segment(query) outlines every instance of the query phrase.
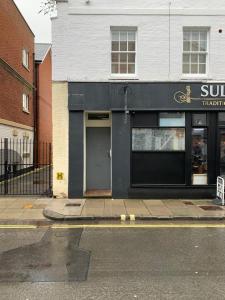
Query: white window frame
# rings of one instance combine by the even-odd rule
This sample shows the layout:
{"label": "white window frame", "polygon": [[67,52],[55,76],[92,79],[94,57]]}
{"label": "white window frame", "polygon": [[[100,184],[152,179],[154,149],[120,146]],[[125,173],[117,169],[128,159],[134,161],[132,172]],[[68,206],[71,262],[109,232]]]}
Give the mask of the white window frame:
{"label": "white window frame", "polygon": [[23,66],[27,69],[29,69],[29,51],[28,51],[25,49],[23,49],[22,52],[22,62]]}
{"label": "white window frame", "polygon": [[[114,26],[110,28],[110,78],[108,79],[137,79],[137,27],[130,27],[132,26],[124,27],[114,27]],[[112,73],[112,53],[117,53],[115,52],[122,53],[120,52],[129,53],[135,53],[135,72],[133,73]],[[123,32],[134,32],[135,34],[135,51],[112,51],[112,40],[113,32],[116,32],[114,31]]]}
{"label": "white window frame", "polygon": [[[210,38],[210,28],[208,27],[193,27],[189,26],[191,27],[183,27],[182,36],[182,78],[185,79],[191,79],[208,78],[209,76],[209,52],[210,46],[209,48],[210,41],[209,36]],[[186,31],[194,31],[199,32],[201,31],[206,32],[207,36],[207,47],[206,51],[184,51],[184,32]],[[204,73],[183,73],[183,54],[206,54],[206,72]]]}
{"label": "white window frame", "polygon": [[28,95],[24,93],[23,92],[22,99],[22,103],[23,111],[27,113],[29,113],[29,95]]}

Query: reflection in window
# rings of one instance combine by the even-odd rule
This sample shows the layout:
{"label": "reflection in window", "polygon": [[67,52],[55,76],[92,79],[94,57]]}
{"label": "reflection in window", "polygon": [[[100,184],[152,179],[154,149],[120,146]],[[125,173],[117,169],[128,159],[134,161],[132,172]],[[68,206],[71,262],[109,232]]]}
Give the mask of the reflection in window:
{"label": "reflection in window", "polygon": [[159,114],[159,125],[162,127],[185,127],[185,113],[166,113],[164,112]]}
{"label": "reflection in window", "polygon": [[195,128],[193,129],[192,130],[192,166],[193,180],[193,184],[207,184],[207,168],[208,170],[207,164],[208,166],[207,159],[207,129],[205,128]]}
{"label": "reflection in window", "polygon": [[185,129],[181,128],[170,128],[166,129],[160,128],[133,128],[132,131],[132,150],[135,151],[185,151]]}
{"label": "reflection in window", "polygon": [[207,124],[207,122],[206,113],[195,113],[193,114],[192,115],[192,126],[206,126]]}

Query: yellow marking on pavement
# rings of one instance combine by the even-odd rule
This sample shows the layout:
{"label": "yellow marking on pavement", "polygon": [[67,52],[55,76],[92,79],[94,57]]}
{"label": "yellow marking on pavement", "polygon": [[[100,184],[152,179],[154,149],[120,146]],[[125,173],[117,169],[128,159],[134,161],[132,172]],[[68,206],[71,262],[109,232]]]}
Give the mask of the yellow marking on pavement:
{"label": "yellow marking on pavement", "polygon": [[126,221],[126,215],[123,214],[121,216],[120,215],[121,221]]}
{"label": "yellow marking on pavement", "polygon": [[29,209],[33,208],[33,205],[28,203],[29,204],[24,205],[23,209],[24,208],[25,209]]}
{"label": "yellow marking on pavement", "polygon": [[131,214],[130,217],[130,221],[135,221],[135,215]]}
{"label": "yellow marking on pavement", "polygon": [[88,228],[225,228],[225,224],[61,224],[58,225],[56,224],[51,226],[52,229],[68,229],[73,228],[77,229]]}
{"label": "yellow marking on pavement", "polygon": [[2,224],[4,225],[0,225],[0,229],[37,229],[37,226],[35,225],[12,225],[4,224],[6,225]]}

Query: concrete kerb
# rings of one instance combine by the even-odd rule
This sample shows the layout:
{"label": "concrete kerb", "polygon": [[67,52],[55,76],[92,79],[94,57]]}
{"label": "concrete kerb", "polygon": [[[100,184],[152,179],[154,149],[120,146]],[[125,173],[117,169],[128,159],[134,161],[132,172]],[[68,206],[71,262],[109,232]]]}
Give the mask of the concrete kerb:
{"label": "concrete kerb", "polygon": [[[47,218],[53,221],[61,221],[63,222],[76,221],[121,221],[121,217],[119,216],[67,216],[45,210],[44,209],[43,214],[46,218]],[[225,221],[225,216],[135,216],[135,220],[138,221],[152,221],[156,220],[161,221],[179,221],[184,220],[189,221],[193,220],[198,221],[217,221],[215,220],[221,221]],[[126,217],[126,221],[130,221],[128,214]]]}

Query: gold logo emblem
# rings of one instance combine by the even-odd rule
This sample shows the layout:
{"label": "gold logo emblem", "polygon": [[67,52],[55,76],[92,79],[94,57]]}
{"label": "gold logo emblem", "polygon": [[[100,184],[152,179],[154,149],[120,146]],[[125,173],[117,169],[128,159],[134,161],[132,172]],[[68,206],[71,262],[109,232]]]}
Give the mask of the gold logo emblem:
{"label": "gold logo emblem", "polygon": [[176,92],[174,95],[174,100],[179,103],[191,103],[191,88],[190,86],[186,86],[186,93],[181,91]]}

